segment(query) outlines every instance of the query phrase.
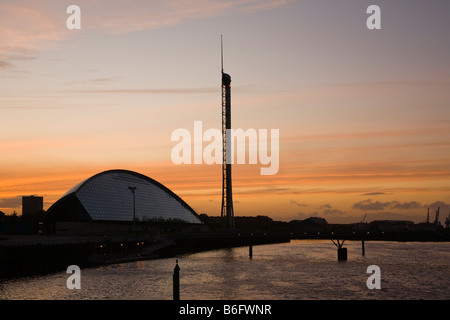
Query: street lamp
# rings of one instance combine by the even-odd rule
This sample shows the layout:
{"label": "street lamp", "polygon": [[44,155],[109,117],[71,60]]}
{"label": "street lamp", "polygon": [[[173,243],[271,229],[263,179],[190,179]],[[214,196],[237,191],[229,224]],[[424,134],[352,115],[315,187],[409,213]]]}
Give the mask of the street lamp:
{"label": "street lamp", "polygon": [[128,188],[133,194],[133,229],[136,237],[135,219],[136,221],[135,212],[136,214],[135,205],[135,193],[136,187],[133,187],[129,186]]}

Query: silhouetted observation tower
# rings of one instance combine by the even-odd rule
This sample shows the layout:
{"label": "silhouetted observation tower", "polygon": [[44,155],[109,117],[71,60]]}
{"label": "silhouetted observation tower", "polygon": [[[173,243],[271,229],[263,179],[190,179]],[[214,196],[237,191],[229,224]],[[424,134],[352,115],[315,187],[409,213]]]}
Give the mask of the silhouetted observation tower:
{"label": "silhouetted observation tower", "polygon": [[221,37],[221,65],[222,87],[222,148],[223,152],[222,173],[222,196],[221,217],[226,217],[226,224],[228,229],[235,229],[233,204],[232,195],[232,175],[231,168],[232,170],[231,152],[232,144],[230,131],[231,127],[231,75],[224,73],[223,66],[223,48],[222,35]]}

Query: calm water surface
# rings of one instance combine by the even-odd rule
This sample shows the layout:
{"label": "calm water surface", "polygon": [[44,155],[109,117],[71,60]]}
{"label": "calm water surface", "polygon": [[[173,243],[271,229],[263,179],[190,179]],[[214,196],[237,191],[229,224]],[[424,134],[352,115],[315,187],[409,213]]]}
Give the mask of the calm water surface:
{"label": "calm water surface", "polygon": [[[289,243],[254,246],[252,260],[248,254],[248,247],[210,251],[182,256],[178,257],[180,270],[181,299],[195,300],[200,299],[222,300],[253,299],[287,300],[328,299],[431,299],[446,300],[450,299],[450,243],[386,242],[365,242],[365,256],[361,256],[361,243],[354,241],[345,242],[348,252],[348,261],[337,261],[337,249],[330,241],[294,240]],[[77,299],[121,300],[128,299],[172,299],[172,276],[176,258],[170,258],[112,265],[81,270],[81,289],[67,290],[66,281],[70,274],[63,272],[48,275],[9,280],[0,282],[0,299]],[[366,283],[367,279],[370,275],[366,272],[368,265],[378,265],[381,270],[381,289],[368,290]]]}

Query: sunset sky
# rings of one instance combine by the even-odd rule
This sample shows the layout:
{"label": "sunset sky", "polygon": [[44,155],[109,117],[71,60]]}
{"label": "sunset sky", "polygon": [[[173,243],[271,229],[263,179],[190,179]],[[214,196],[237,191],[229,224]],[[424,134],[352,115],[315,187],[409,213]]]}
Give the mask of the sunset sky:
{"label": "sunset sky", "polygon": [[[0,0],[0,210],[7,214],[21,213],[21,197],[25,195],[43,195],[45,210],[77,183],[97,173],[111,169],[125,169],[139,172],[159,181],[177,194],[199,213],[220,216],[222,178],[220,164],[173,164],[170,153],[176,144],[170,137],[174,130],[184,128],[193,133],[194,121],[203,121],[203,129],[221,128],[220,35],[224,37],[225,71],[232,76],[232,128],[279,129],[279,172],[270,176],[260,175],[261,164],[237,164],[233,166],[234,211],[237,216],[266,215],[278,221],[319,216],[332,223],[359,222],[367,213],[367,220],[402,219],[425,222],[428,207],[433,219],[436,208],[441,207],[441,223],[450,212],[450,0],[399,0],[395,1],[335,0],[209,0],[184,1],[162,0],[98,1],[78,0],[5,1]],[[81,30],[68,30],[66,8],[72,4],[81,7]],[[381,7],[381,30],[369,30],[366,25],[368,5]]]}

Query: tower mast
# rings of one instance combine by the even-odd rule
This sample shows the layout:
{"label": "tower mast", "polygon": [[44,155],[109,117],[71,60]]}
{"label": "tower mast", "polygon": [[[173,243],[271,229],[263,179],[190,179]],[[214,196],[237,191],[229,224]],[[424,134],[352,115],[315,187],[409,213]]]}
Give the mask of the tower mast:
{"label": "tower mast", "polygon": [[228,229],[235,229],[234,217],[234,213],[232,197],[231,151],[231,137],[230,133],[231,125],[231,75],[224,73],[223,62],[223,40],[221,35],[221,67],[222,89],[222,148],[223,152],[222,171],[222,198],[221,217],[226,217],[226,224]]}

